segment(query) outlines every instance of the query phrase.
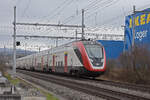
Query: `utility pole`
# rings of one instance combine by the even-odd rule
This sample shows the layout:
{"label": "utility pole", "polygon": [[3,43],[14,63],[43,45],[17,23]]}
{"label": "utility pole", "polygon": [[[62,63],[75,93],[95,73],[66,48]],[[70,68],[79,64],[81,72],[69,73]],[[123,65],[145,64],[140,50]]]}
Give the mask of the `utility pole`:
{"label": "utility pole", "polygon": [[132,37],[133,35],[132,42],[132,49],[134,47],[135,37],[135,18],[136,14],[135,9],[135,4],[133,7],[133,20],[132,27],[133,25],[132,32]]}
{"label": "utility pole", "polygon": [[82,40],[84,40],[85,39],[84,34],[84,9],[82,9]]}
{"label": "utility pole", "polygon": [[15,78],[16,74],[16,5],[14,8],[14,22],[13,23],[14,27],[14,31],[13,44],[13,75]]}

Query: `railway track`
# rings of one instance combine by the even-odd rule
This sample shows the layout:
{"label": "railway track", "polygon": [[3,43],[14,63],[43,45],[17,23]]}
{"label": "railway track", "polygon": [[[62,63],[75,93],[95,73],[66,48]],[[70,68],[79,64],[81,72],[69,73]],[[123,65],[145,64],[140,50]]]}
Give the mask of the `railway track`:
{"label": "railway track", "polygon": [[62,77],[63,77],[71,79],[77,80],[81,81],[79,80],[86,81],[94,82],[98,84],[101,83],[99,84],[110,85],[116,87],[123,88],[136,91],[145,92],[150,93],[150,86],[140,85],[134,84],[124,83],[111,81],[98,79],[92,79],[83,77],[81,78],[77,78],[73,76],[64,75],[63,73],[63,75],[61,74],[62,75],[56,74],[57,76]]}
{"label": "railway track", "polygon": [[[91,85],[83,83],[78,82],[74,82],[70,80],[65,80],[62,78],[57,78],[47,74],[43,74],[39,73],[26,71],[18,70],[19,73],[20,71],[20,73],[28,75],[35,78],[49,82],[63,86],[79,91],[87,94],[95,96],[109,100],[121,100],[119,99],[128,100],[150,100],[150,98],[143,97],[136,95],[122,92],[118,91],[115,91],[111,89],[107,89]],[[31,81],[44,87],[44,85],[39,83],[34,82],[34,80],[29,80]]]}
{"label": "railway track", "polygon": [[[61,77],[66,77],[72,79],[73,78],[75,80],[80,80],[84,81],[82,80],[87,81],[94,82],[98,84],[101,83],[99,84],[109,85],[121,88],[123,88],[136,91],[145,92],[150,93],[150,86],[146,85],[148,86],[142,85],[132,84],[126,83],[116,82],[107,80],[97,79],[93,79],[84,77],[80,78],[73,77],[71,76],[61,75]],[[60,76],[59,74],[58,76]]]}
{"label": "railway track", "polygon": [[101,84],[110,85],[117,87],[124,88],[136,91],[145,92],[150,93],[150,86],[145,86],[141,85],[131,84],[126,83],[116,82],[105,80],[98,80],[98,79],[94,81],[98,82],[96,83],[101,82]]}

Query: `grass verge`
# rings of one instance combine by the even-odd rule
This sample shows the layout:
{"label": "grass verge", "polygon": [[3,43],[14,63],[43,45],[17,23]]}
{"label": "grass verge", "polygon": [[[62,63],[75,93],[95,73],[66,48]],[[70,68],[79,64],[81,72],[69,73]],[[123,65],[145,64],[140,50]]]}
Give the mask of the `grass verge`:
{"label": "grass verge", "polygon": [[59,100],[59,99],[55,97],[51,94],[42,90],[42,89],[37,88],[38,90],[46,96],[47,100]]}
{"label": "grass verge", "polygon": [[[29,83],[25,81],[20,79],[21,78],[15,78],[15,79],[11,77],[11,75],[7,73],[4,73],[4,75],[8,80],[11,84],[16,85],[22,82],[23,83],[27,85],[29,85]],[[37,88],[37,87],[32,85],[32,87],[37,89],[38,90],[44,95],[45,95],[46,99],[47,100],[59,100],[59,99],[55,97],[51,94],[39,88]],[[30,83],[30,85],[31,85],[31,84]]]}
{"label": "grass verge", "polygon": [[6,73],[4,73],[4,75],[8,80],[11,84],[16,85],[21,81],[17,78],[13,79],[15,78],[12,78],[10,74]]}

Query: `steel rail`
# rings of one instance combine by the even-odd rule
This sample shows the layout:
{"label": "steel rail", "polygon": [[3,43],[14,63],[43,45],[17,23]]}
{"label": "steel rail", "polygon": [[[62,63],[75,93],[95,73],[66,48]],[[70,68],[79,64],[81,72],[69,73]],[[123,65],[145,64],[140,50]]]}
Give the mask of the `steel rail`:
{"label": "steel rail", "polygon": [[26,74],[31,76],[32,77],[43,80],[49,82],[50,82],[64,86],[75,90],[79,91],[95,96],[110,100],[127,99],[131,100],[136,99],[145,100],[149,100],[149,98],[139,96],[132,94],[125,93],[111,90],[112,89],[108,89],[97,87],[92,85],[76,82],[74,82],[70,80],[66,80],[58,78],[52,77],[50,75],[33,72],[21,71],[18,72],[21,72],[22,74]]}

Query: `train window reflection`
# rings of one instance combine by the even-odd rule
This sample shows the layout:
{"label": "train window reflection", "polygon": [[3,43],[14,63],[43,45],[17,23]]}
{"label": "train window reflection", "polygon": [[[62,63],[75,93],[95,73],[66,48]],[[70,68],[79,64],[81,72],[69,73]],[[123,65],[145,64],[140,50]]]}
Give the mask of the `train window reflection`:
{"label": "train window reflection", "polygon": [[91,58],[103,58],[103,54],[101,53],[103,53],[102,49],[103,48],[98,45],[85,45],[85,48],[87,53],[90,59]]}

